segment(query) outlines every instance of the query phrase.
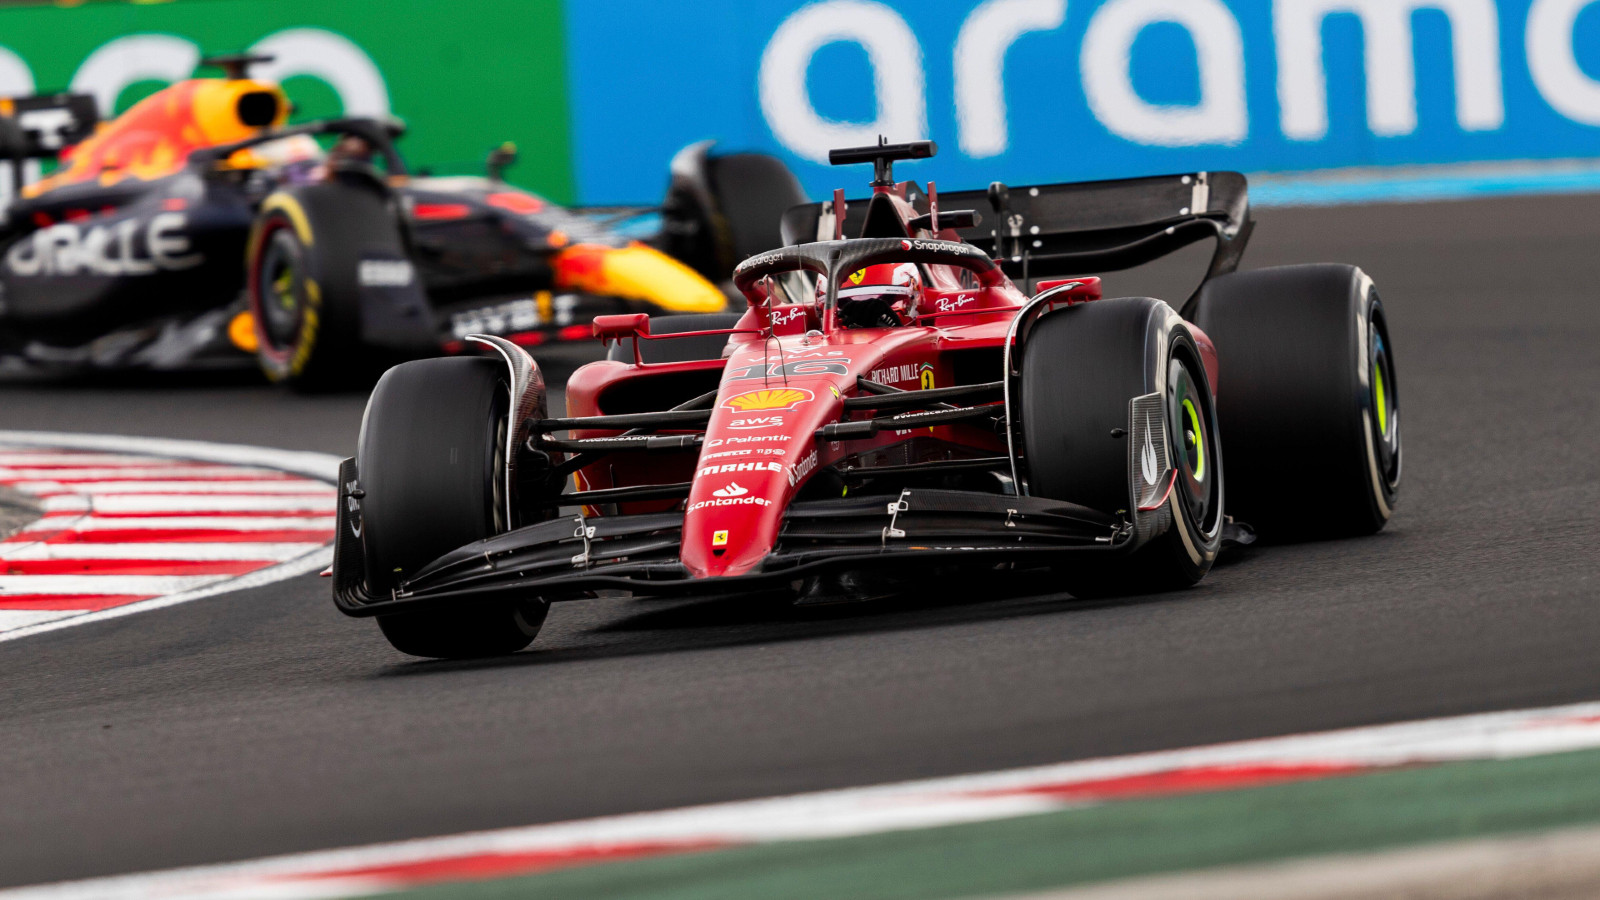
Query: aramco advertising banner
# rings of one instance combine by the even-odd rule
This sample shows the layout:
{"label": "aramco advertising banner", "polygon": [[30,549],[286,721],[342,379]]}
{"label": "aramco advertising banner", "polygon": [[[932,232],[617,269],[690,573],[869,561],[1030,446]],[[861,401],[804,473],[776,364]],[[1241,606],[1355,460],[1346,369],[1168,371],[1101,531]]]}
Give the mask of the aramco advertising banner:
{"label": "aramco advertising banner", "polygon": [[303,118],[334,113],[394,113],[412,126],[403,146],[415,166],[470,172],[499,141],[514,140],[523,153],[512,179],[562,200],[596,203],[652,202],[661,196],[668,159],[684,144],[713,137],[729,149],[758,149],[781,154],[815,196],[864,179],[826,167],[827,149],[888,139],[934,138],[942,148],[938,160],[904,166],[906,177],[935,177],[947,189],[1210,169],[1268,172],[1600,157],[1600,0],[815,0],[567,0],[176,0],[164,3],[98,3],[0,8],[0,94],[68,88],[94,93],[111,110],[192,71],[202,54],[254,49],[277,57],[257,74],[283,79]]}

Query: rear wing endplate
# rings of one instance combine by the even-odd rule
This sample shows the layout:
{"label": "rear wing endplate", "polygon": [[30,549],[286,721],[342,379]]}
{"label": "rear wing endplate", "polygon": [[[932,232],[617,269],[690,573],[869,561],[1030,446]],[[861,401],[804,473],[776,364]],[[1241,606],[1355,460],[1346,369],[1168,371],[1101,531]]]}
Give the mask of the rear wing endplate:
{"label": "rear wing endplate", "polygon": [[[1076,276],[1137,267],[1211,236],[1218,240],[1207,278],[1236,270],[1251,232],[1246,177],[1237,172],[1202,172],[1132,179],[1005,188],[997,183],[987,191],[939,192],[941,209],[983,209],[983,222],[957,232],[962,239],[986,251],[1014,279],[1021,281]],[[831,204],[812,203],[791,208],[782,219],[785,244],[831,239],[835,229]],[[858,235],[866,220],[866,201],[848,203],[843,233]],[[919,211],[926,211],[926,200],[915,186],[908,186],[907,197]]]}
{"label": "rear wing endplate", "polygon": [[100,120],[95,97],[87,94],[59,93],[55,94],[0,99],[0,116],[12,127],[5,127],[0,139],[4,143],[3,154],[10,159],[54,158],[64,149],[80,142],[93,134]]}

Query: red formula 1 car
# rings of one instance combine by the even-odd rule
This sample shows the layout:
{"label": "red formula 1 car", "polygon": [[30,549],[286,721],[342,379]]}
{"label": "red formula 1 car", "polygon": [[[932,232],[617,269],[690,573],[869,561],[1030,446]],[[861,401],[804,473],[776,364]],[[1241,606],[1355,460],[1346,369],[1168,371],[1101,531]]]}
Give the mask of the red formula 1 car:
{"label": "red formula 1 car", "polygon": [[[418,656],[459,657],[518,651],[533,639],[551,603],[616,589],[643,596],[785,591],[804,601],[862,598],[951,573],[1049,569],[1061,589],[1084,596],[1184,588],[1205,576],[1225,539],[1249,539],[1241,520],[1276,534],[1354,535],[1379,530],[1389,518],[1401,469],[1397,386],[1384,315],[1371,281],[1355,267],[1323,264],[1234,273],[1250,229],[1244,177],[1224,172],[986,192],[997,223],[986,229],[973,210],[938,211],[939,198],[891,177],[894,160],[932,156],[931,142],[834,151],[835,163],[873,162],[876,174],[866,203],[797,206],[784,217],[785,247],[745,259],[734,276],[750,307],[738,320],[612,315],[595,320],[595,334],[613,342],[609,359],[581,367],[567,384],[567,417],[549,416],[541,374],[524,352],[498,338],[481,337],[501,358],[424,360],[390,369],[370,397],[356,458],[345,462],[334,580],[340,610],[376,619],[394,647]],[[1096,272],[1135,266],[1207,237],[1218,243],[1203,287],[1177,307],[1152,298],[1101,299]],[[943,197],[947,206],[986,199],[976,192]],[[1296,489],[1315,473],[1316,499]]]}

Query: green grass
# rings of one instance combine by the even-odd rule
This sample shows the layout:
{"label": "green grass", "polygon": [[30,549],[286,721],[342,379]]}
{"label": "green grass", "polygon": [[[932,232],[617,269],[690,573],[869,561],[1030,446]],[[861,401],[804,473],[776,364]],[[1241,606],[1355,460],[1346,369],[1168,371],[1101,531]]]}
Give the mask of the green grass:
{"label": "green grass", "polygon": [[841,839],[776,844],[575,868],[520,878],[433,886],[400,894],[410,900],[489,900],[493,898],[626,898],[630,900],[809,900],[820,897],[890,900],[984,896],[1141,875],[1325,853],[1353,851],[1600,821],[1600,750],[1500,762],[1473,762],[1217,793],[1131,801],[1000,821]]}

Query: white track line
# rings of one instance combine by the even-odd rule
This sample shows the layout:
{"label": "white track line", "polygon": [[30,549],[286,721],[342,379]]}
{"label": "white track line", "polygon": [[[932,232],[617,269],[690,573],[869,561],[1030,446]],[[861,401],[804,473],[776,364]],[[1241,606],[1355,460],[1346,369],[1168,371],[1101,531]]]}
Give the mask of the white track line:
{"label": "white track line", "polygon": [[[0,465],[9,466],[73,467],[94,465],[99,466],[121,466],[145,468],[166,467],[182,463],[153,457],[159,455],[159,451],[152,451],[152,455],[80,453],[70,461],[62,462],[60,453],[10,450],[0,450]],[[50,433],[6,432],[11,435],[22,435],[25,439]],[[86,437],[82,435],[68,435],[73,438]],[[58,443],[58,447],[66,446]]]}
{"label": "white track line", "polygon": [[4,571],[6,561],[42,560],[162,560],[185,561],[284,561],[304,555],[308,548],[306,542],[229,542],[213,543],[172,541],[153,543],[32,543],[12,551],[0,549],[0,572]]}
{"label": "white track line", "polygon": [[[115,436],[0,431],[0,481],[42,497],[46,515],[0,543],[0,596],[147,598],[100,610],[0,609],[0,642],[169,606],[281,580],[327,567],[332,553],[322,537],[332,531],[338,459],[329,455],[210,443]],[[71,574],[6,575],[4,561],[46,560],[148,560],[182,562],[278,562],[245,575]],[[73,540],[124,530],[151,536],[141,541]],[[271,541],[229,540],[253,533],[288,533]]]}
{"label": "white track line", "polygon": [[7,540],[14,542],[27,540],[29,535],[50,532],[69,526],[73,531],[117,530],[128,529],[161,530],[205,529],[210,530],[230,531],[331,530],[331,519],[327,516],[166,516],[142,518],[128,517],[98,517],[90,515],[80,519],[47,516]]}
{"label": "white track line", "polygon": [[1600,702],[1570,706],[1428,720],[946,778],[473,833],[53,885],[0,892],[0,900],[153,900],[157,898],[323,898],[375,893],[428,883],[426,873],[408,874],[394,869],[521,854],[568,855],[576,864],[606,848],[697,848],[848,836],[1014,817],[1099,802],[1093,787],[1111,778],[1253,771],[1256,767],[1305,768],[1308,778],[1322,765],[1346,771],[1475,759],[1505,759],[1600,747]]}
{"label": "white track line", "polygon": [[[238,495],[187,495],[175,494],[159,495],[119,494],[94,498],[95,512],[112,513],[202,512],[209,511],[242,513],[283,511],[332,514],[336,497],[330,493],[324,496]],[[76,501],[78,496],[46,496],[43,505],[46,512],[69,507],[66,501]]]}
{"label": "white track line", "polygon": [[[144,480],[89,480],[78,482],[46,480],[19,480],[12,482],[12,486],[19,490],[36,495],[63,493],[87,494],[95,497],[124,494],[138,495],[151,494],[236,494],[279,495],[283,494],[334,495],[333,485],[315,485],[298,478],[290,480],[168,480],[164,481]],[[0,470],[0,479],[5,476]]]}
{"label": "white track line", "polygon": [[[167,457],[154,462],[162,465],[171,460],[257,466],[295,473],[331,483],[336,477],[340,458],[327,454],[304,451],[294,451],[221,443],[128,436],[26,431],[0,431],[0,442],[12,445],[26,445],[87,451],[108,451],[100,464],[120,465],[140,461],[151,462],[150,457]],[[15,459],[0,454],[0,462],[18,464]]]}
{"label": "white track line", "polygon": [[68,466],[49,468],[10,467],[0,464],[0,478],[6,479],[69,482],[121,479],[144,481],[172,479],[281,480],[296,476],[266,468],[219,465],[194,465],[180,461],[162,465],[128,466]]}
{"label": "white track line", "polygon": [[78,610],[0,610],[0,640],[13,630],[33,627],[59,620],[81,615]]}
{"label": "white track line", "polygon": [[171,594],[198,589],[233,577],[228,575],[53,575],[40,575],[0,576],[0,599],[13,595],[106,595],[147,596]]}

